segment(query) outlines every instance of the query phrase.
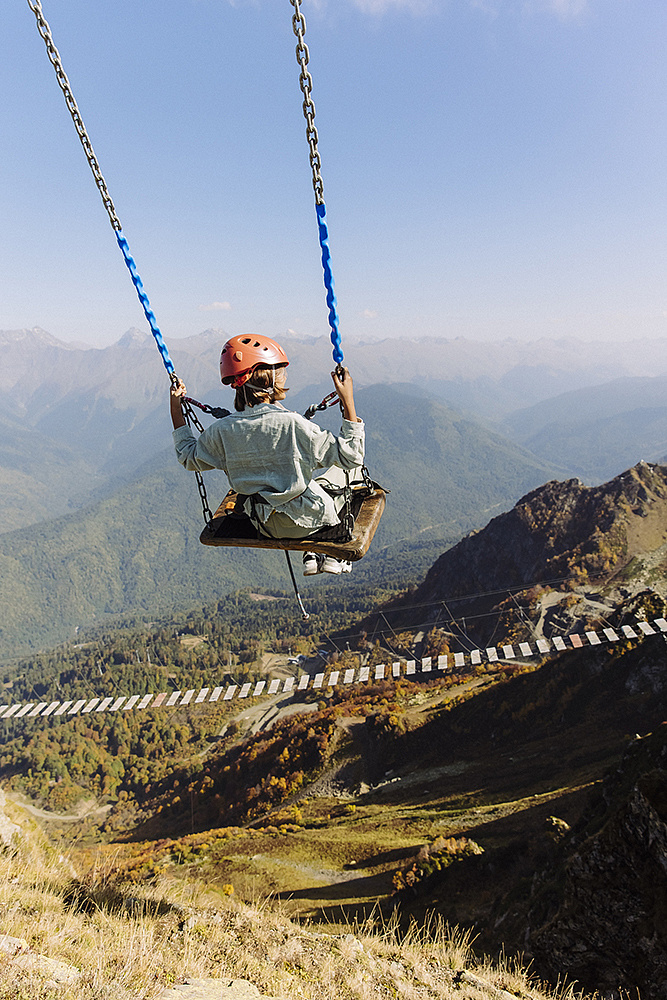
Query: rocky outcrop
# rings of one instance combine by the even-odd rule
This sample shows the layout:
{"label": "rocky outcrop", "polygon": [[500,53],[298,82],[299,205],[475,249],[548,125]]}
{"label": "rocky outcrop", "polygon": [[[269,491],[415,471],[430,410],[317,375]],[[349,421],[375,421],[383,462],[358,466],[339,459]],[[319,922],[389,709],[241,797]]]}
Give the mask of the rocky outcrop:
{"label": "rocky outcrop", "polygon": [[[610,997],[619,996],[619,989],[646,1000],[667,1000],[667,734],[665,725],[648,740],[649,746],[633,752],[603,790],[608,805],[604,824],[571,852],[562,872],[545,872],[536,882],[534,904],[528,916],[529,930],[527,943],[540,972],[555,981],[560,977],[575,980],[586,990],[597,990]],[[558,902],[547,919],[541,910],[544,897],[553,894],[553,884],[561,884]],[[638,766],[659,765],[637,775]],[[593,826],[599,825],[599,818],[592,821]]]}
{"label": "rocky outcrop", "polygon": [[8,935],[0,935],[0,956],[5,959],[15,968],[20,969],[27,974],[35,975],[44,980],[45,987],[53,990],[76,983],[81,977],[80,969],[55,959],[33,952],[25,939],[12,937]]}
{"label": "rocky outcrop", "polygon": [[[633,560],[655,555],[650,568],[659,571],[667,560],[667,466],[641,463],[602,486],[586,487],[577,479],[549,482],[523,497],[512,510],[493,519],[485,528],[466,537],[437,560],[416,592],[410,595],[410,603],[439,601],[501,588],[527,587],[538,581],[565,579],[582,582],[590,578],[611,578],[628,568]],[[635,565],[634,572],[641,574],[641,565]]]}

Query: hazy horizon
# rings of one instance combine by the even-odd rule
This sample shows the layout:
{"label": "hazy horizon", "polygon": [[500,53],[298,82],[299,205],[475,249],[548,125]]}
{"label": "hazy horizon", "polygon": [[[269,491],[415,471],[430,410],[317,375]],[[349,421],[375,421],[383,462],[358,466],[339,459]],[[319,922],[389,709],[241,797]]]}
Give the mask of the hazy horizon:
{"label": "hazy horizon", "polygon": [[[629,346],[642,342],[654,342],[664,341],[667,347],[667,332],[659,334],[644,333],[635,337],[618,338],[610,341],[600,337],[545,333],[531,337],[523,336],[486,337],[467,335],[424,333],[401,334],[361,333],[347,335],[347,342],[352,345],[379,344],[385,341],[406,342],[433,341],[451,343],[492,344],[496,346],[504,344],[528,345],[542,342],[613,346],[620,349],[624,344]],[[75,336],[58,335],[40,324],[30,327],[0,329],[0,336],[19,333],[43,333],[66,345],[84,349],[101,350],[116,345],[128,335],[136,333],[152,341],[152,335],[147,323],[144,328],[138,323],[129,327],[121,333],[110,334],[108,340],[95,342]],[[329,345],[329,330],[313,333],[300,333],[290,329],[267,334],[278,340],[305,342],[325,341]],[[189,334],[169,336],[168,342],[181,342],[208,334],[218,336],[222,342],[233,335],[229,330],[210,326],[198,329]],[[257,332],[249,328],[248,333]],[[323,361],[328,364],[325,354]]]}

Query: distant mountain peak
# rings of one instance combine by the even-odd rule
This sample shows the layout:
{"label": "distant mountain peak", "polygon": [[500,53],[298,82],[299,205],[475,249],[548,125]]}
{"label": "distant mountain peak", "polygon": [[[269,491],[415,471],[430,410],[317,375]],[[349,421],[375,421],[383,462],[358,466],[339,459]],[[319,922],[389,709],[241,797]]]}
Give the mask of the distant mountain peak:
{"label": "distant mountain peak", "polygon": [[152,336],[149,332],[142,331],[136,328],[130,328],[120,339],[115,346],[125,349],[143,349],[148,346],[152,340]]}
{"label": "distant mountain peak", "polygon": [[71,345],[58,339],[38,326],[31,329],[24,328],[18,330],[0,331],[0,346],[23,344],[43,344],[64,349],[70,349]]}

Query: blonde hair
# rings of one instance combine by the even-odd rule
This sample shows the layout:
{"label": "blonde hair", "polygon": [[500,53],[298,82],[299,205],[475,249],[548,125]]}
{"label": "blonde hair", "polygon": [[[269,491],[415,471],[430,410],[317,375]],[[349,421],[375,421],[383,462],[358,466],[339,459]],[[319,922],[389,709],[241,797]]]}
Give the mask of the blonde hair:
{"label": "blonde hair", "polygon": [[249,381],[236,389],[234,405],[236,411],[243,412],[247,406],[252,407],[261,403],[273,403],[278,402],[285,398],[288,388],[280,387],[275,384],[276,370],[285,367],[281,365],[255,368]]}

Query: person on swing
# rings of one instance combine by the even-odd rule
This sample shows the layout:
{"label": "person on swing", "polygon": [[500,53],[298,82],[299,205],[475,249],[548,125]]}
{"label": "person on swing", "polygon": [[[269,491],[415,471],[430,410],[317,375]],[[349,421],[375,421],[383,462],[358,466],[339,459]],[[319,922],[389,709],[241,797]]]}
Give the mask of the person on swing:
{"label": "person on swing", "polygon": [[[355,411],[352,379],[346,367],[341,375],[330,373],[342,407],[342,427],[337,437],[281,404],[286,395],[287,355],[277,342],[260,335],[233,336],[222,348],[220,360],[221,382],[236,389],[235,413],[215,421],[197,439],[186,424],[180,401],[187,391],[181,379],[172,385],[170,400],[174,444],[178,460],[188,471],[204,471],[216,468],[226,472],[232,490],[247,497],[243,509],[263,534],[275,538],[304,539],[322,527],[337,525],[345,498],[330,496],[323,484],[337,488],[345,485],[345,471],[353,475],[364,464],[365,426]],[[304,575],[349,572],[351,563],[308,551],[303,556]]]}

